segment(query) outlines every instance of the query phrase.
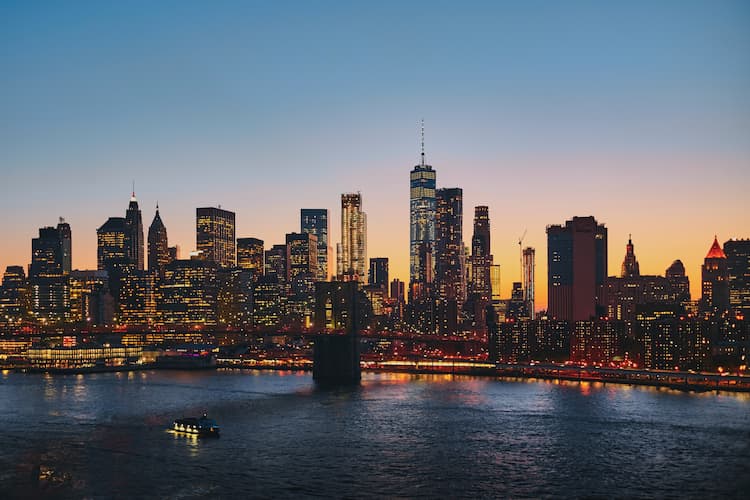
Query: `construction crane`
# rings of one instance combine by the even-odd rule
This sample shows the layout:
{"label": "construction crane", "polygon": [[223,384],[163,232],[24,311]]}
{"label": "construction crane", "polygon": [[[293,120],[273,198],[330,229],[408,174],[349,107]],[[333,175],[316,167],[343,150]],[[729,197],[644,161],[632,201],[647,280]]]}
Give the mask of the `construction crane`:
{"label": "construction crane", "polygon": [[524,229],[522,236],[518,238],[519,252],[519,261],[520,265],[519,272],[520,279],[519,280],[520,283],[523,283],[523,258],[522,243],[527,233],[527,229]]}

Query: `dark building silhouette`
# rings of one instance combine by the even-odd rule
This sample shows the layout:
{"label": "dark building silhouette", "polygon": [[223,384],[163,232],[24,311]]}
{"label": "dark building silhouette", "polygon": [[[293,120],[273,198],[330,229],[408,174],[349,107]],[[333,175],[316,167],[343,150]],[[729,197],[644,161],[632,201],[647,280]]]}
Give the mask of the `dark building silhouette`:
{"label": "dark building silhouette", "polygon": [[383,257],[369,258],[369,271],[368,284],[383,289],[387,294],[389,282],[389,262],[388,258]]}
{"label": "dark building silhouette", "polygon": [[317,262],[316,281],[324,281],[328,279],[329,271],[329,243],[328,236],[329,230],[328,209],[301,209],[300,216],[300,233],[310,233],[316,236],[317,240]]}
{"label": "dark building silhouette", "polygon": [[621,271],[621,278],[635,277],[640,276],[639,264],[634,253],[634,246],[632,242],[632,238],[630,236],[628,242],[626,246],[626,254],[623,261]]}
{"label": "dark building silhouette", "polygon": [[676,297],[677,302],[683,306],[687,306],[690,302],[691,298],[690,291],[689,279],[686,274],[684,264],[678,259],[673,262],[665,272],[665,277],[669,282]]}
{"label": "dark building silhouette", "polygon": [[359,283],[354,281],[315,282],[315,329],[321,333],[315,337],[313,358],[313,378],[316,382],[324,384],[341,384],[358,383],[361,378],[359,337],[358,331],[367,323],[366,300],[359,291]]}
{"label": "dark building silhouette", "polygon": [[235,220],[235,213],[219,208],[205,207],[196,209],[196,245],[201,259],[215,263],[221,267],[234,267],[236,259]]}
{"label": "dark building silhouette", "polygon": [[548,313],[551,318],[560,320],[573,321],[589,320],[597,317],[605,311],[603,296],[607,270],[607,229],[592,216],[576,217],[566,222],[565,226],[555,225],[547,226],[548,246]]}
{"label": "dark building silhouette", "polygon": [[435,255],[436,329],[438,333],[452,333],[457,330],[458,318],[458,312],[464,305],[466,298],[465,252],[462,234],[463,220],[463,193],[461,188],[444,188],[436,190],[437,205],[435,226],[436,232]]}
{"label": "dark building silhouette", "polygon": [[724,243],[723,249],[727,259],[727,267],[729,283],[729,303],[730,307],[733,311],[742,313],[746,318],[750,319],[750,239],[732,239]]}
{"label": "dark building silhouette", "polygon": [[169,250],[168,241],[167,230],[161,219],[158,204],[155,215],[148,232],[148,268],[149,272],[155,273],[160,276],[163,276],[166,265],[172,261]]}
{"label": "dark building silhouette", "polygon": [[127,228],[127,241],[126,245],[128,252],[128,257],[138,271],[144,270],[144,235],[141,211],[139,208],[135,194],[133,191],[126,214],[125,220]]}
{"label": "dark building silhouette", "polygon": [[714,241],[705,258],[702,268],[702,287],[701,310],[705,312],[721,314],[729,309],[729,277],[727,261],[727,257],[715,237]]}
{"label": "dark building silhouette", "polygon": [[492,304],[492,281],[491,270],[493,266],[493,257],[491,253],[491,246],[489,210],[487,206],[476,206],[474,214],[469,276],[467,301],[465,309],[476,328],[482,330],[487,323],[485,317],[487,304]]}

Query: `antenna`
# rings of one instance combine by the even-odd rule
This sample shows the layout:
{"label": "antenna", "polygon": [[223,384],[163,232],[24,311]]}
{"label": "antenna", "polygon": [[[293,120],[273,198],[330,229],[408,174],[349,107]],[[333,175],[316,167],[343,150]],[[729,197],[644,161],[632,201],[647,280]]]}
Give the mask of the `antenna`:
{"label": "antenna", "polygon": [[135,198],[135,182],[136,181],[132,180],[132,197]]}
{"label": "antenna", "polygon": [[520,275],[520,282],[523,283],[523,259],[522,242],[525,237],[527,233],[527,229],[525,229],[522,236],[518,239],[519,250],[520,268],[519,267]]}
{"label": "antenna", "polygon": [[422,119],[421,122],[421,166],[425,166],[425,158],[424,137],[424,119]]}

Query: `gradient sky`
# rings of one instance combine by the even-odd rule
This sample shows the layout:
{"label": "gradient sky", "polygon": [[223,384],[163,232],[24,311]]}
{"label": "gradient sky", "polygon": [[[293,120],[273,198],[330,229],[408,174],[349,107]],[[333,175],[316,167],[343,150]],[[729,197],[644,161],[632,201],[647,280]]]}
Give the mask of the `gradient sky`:
{"label": "gradient sky", "polygon": [[389,256],[392,275],[408,281],[409,172],[419,157],[419,120],[425,118],[427,160],[437,171],[438,186],[464,188],[464,241],[470,244],[474,205],[489,204],[494,258],[502,267],[503,297],[520,274],[517,239],[528,228],[524,244],[537,248],[537,306],[546,306],[546,225],[561,223],[575,215],[593,215],[609,228],[609,273],[618,274],[630,232],[643,274],[661,274],[677,257],[685,263],[694,298],[699,296],[700,265],[714,238],[750,237],[750,3],[745,1],[524,1],[510,2],[248,2],[1,2],[0,10],[0,266],[30,263],[30,241],[41,226],[52,225],[63,215],[73,228],[73,268],[96,268],[96,229],[110,216],[124,216],[133,179],[147,230],[158,199],[171,244],[179,244],[184,256],[195,247],[195,206],[219,205],[237,213],[237,235],[264,238],[267,247],[284,241],[285,233],[299,230],[299,208],[329,208],[333,243],[339,240],[340,192],[361,191],[368,218],[368,257]]}

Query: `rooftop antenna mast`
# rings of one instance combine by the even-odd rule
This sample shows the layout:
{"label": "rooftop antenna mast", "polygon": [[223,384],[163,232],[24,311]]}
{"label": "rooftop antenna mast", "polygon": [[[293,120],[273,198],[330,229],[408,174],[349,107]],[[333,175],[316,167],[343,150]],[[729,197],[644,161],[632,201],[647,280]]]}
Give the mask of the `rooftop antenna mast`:
{"label": "rooftop antenna mast", "polygon": [[424,137],[424,119],[422,119],[421,122],[421,166],[425,166],[425,158]]}
{"label": "rooftop antenna mast", "polygon": [[519,270],[520,276],[520,282],[523,283],[523,256],[522,243],[527,233],[527,229],[525,229],[522,236],[518,238],[519,252],[519,258],[520,266]]}

